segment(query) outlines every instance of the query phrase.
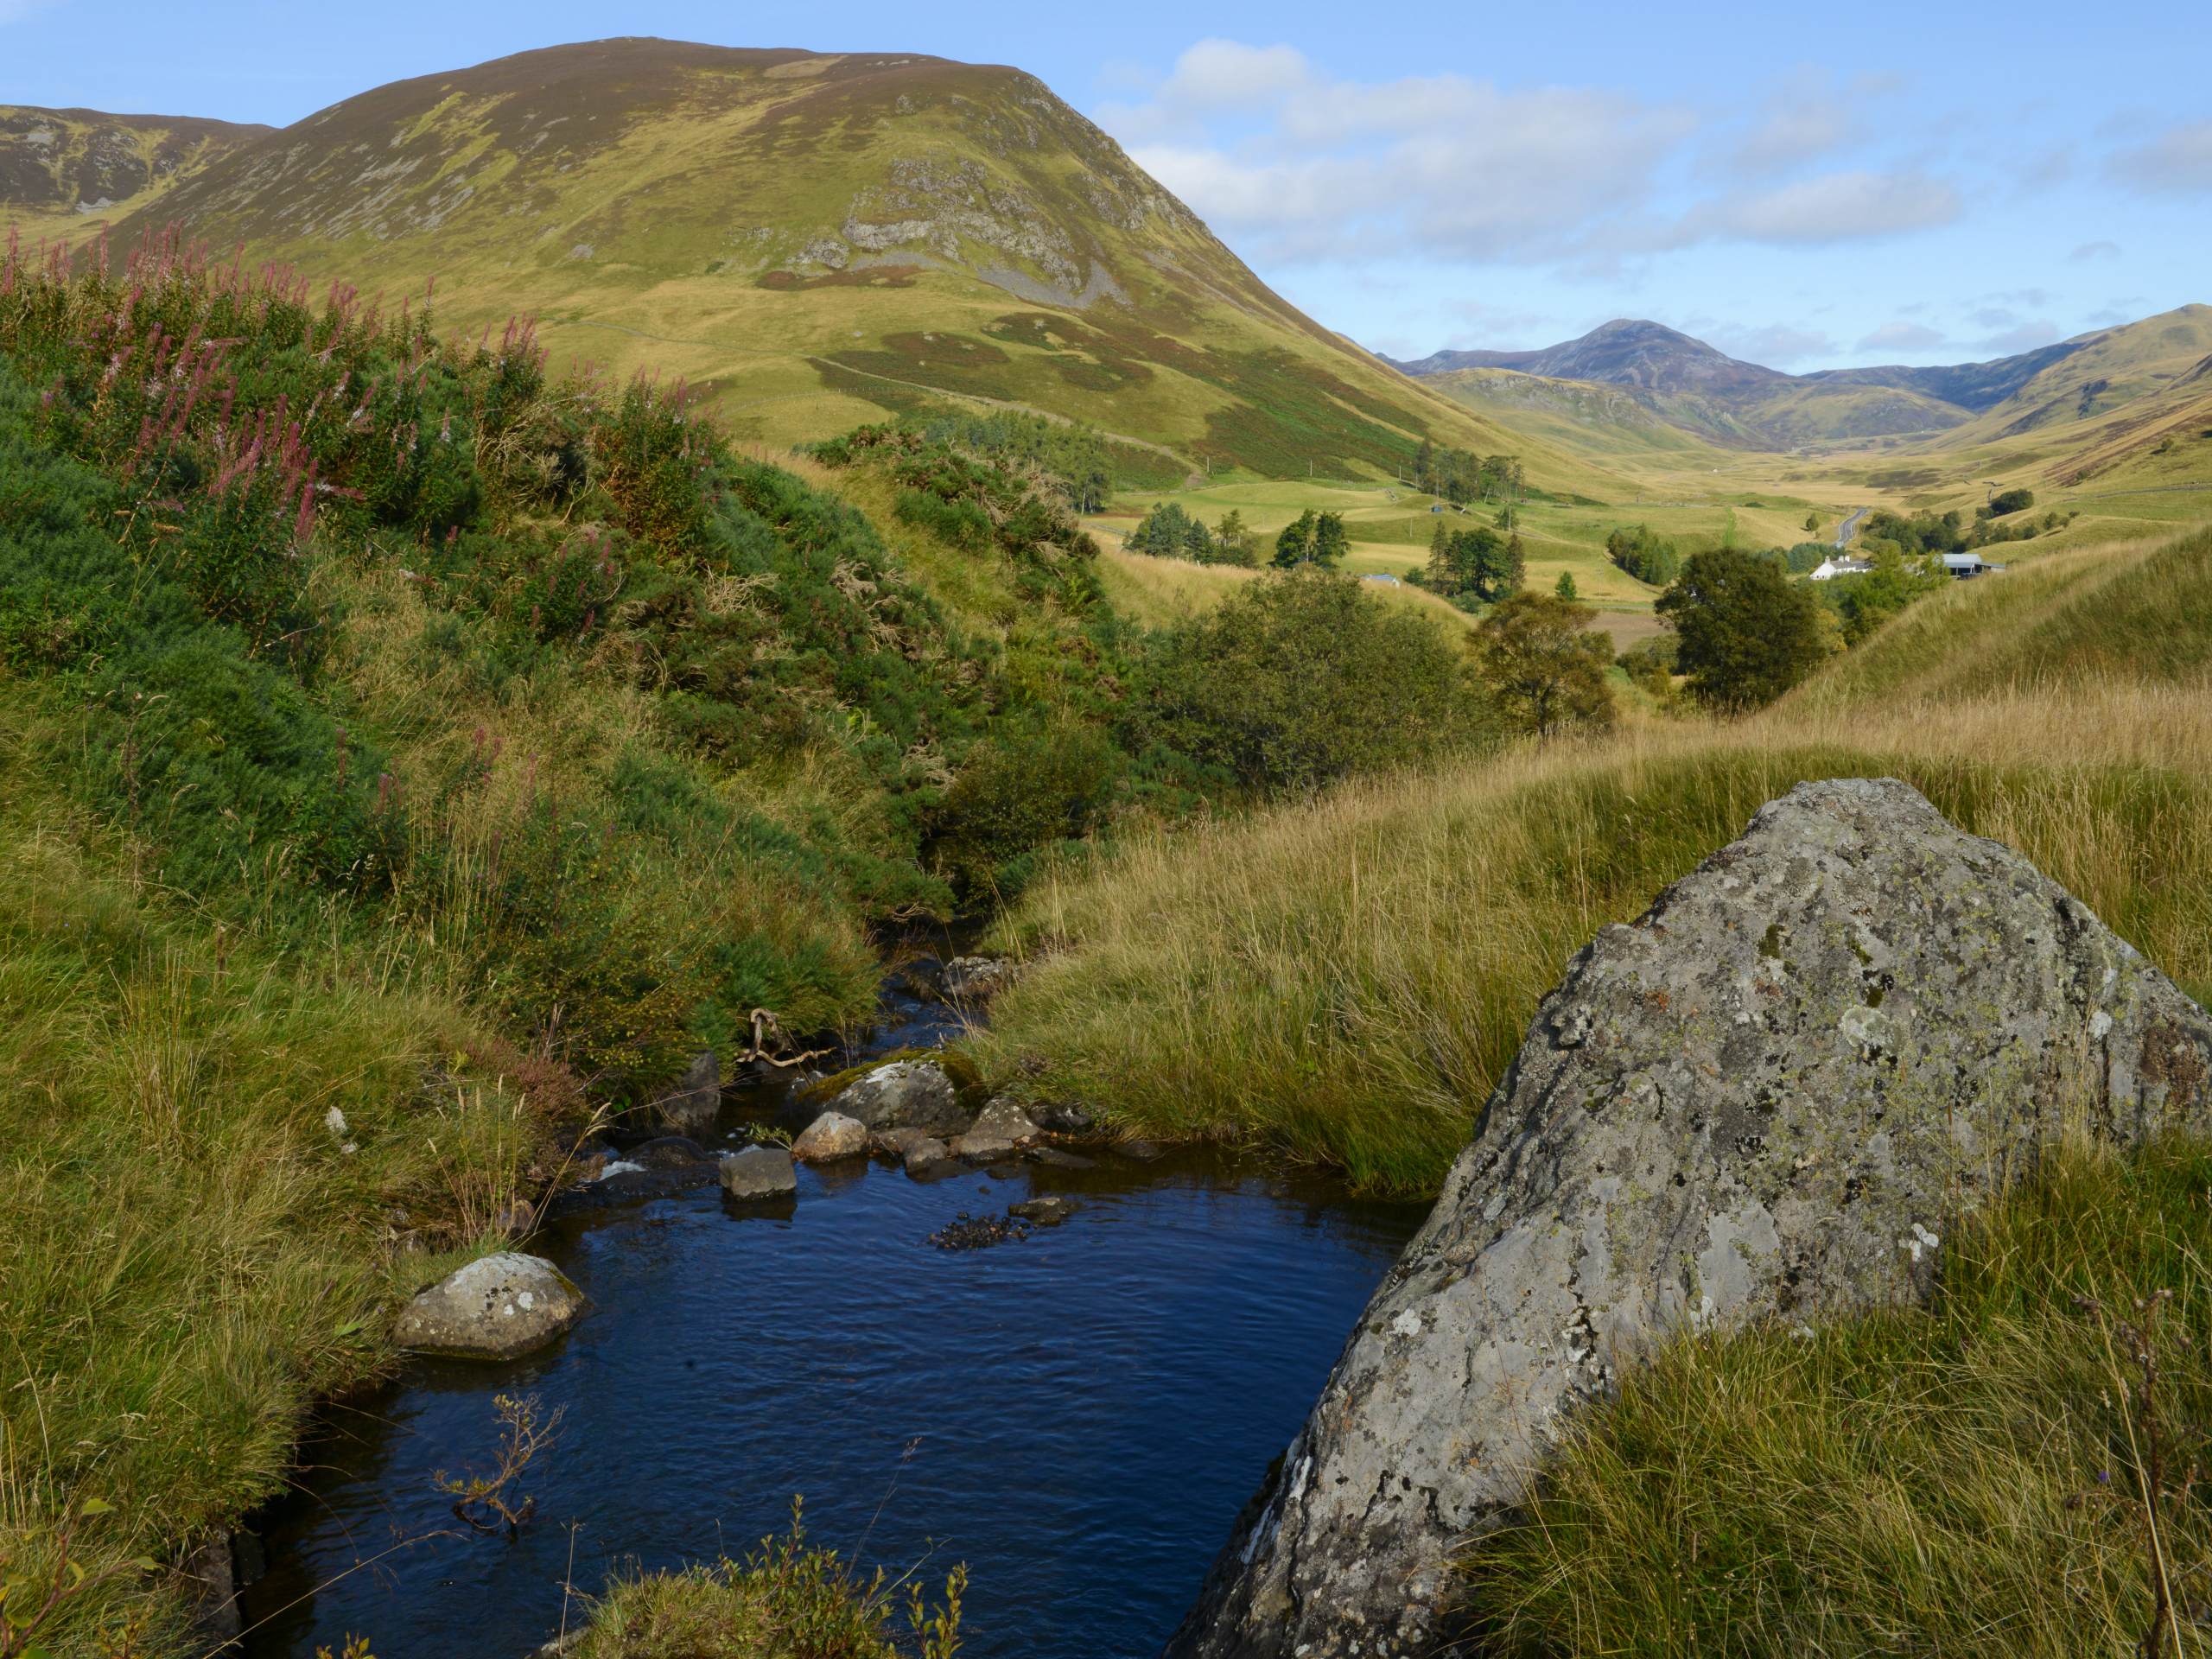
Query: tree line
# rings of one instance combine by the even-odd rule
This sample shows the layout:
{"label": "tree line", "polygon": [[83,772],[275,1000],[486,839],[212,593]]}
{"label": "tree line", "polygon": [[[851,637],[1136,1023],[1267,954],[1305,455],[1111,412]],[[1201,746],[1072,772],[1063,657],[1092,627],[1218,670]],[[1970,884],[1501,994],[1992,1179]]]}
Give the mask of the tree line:
{"label": "tree line", "polygon": [[1439,447],[1425,436],[1417,449],[1408,482],[1415,490],[1440,497],[1460,506],[1472,501],[1519,501],[1525,499],[1526,485],[1524,466],[1518,456],[1503,454],[1479,456],[1467,450]]}

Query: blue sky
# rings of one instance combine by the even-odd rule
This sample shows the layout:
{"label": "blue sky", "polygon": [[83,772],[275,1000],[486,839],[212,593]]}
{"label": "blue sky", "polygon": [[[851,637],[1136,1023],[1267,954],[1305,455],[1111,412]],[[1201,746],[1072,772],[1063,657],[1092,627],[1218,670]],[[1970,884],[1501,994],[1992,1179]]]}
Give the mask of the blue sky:
{"label": "blue sky", "polygon": [[1549,344],[1615,315],[1649,316],[1781,368],[1982,359],[2192,302],[2212,302],[2212,26],[2189,0],[2083,5],[1858,2],[1818,16],[1770,3],[1322,6],[1306,3],[922,6],[850,0],[835,7],[381,0],[345,6],[201,0],[155,6],[85,0],[0,0],[0,100],[287,123],[370,86],[558,41],[623,33],[820,50],[916,51],[1027,67],[1113,132],[1275,286],[1320,320],[1383,352]]}

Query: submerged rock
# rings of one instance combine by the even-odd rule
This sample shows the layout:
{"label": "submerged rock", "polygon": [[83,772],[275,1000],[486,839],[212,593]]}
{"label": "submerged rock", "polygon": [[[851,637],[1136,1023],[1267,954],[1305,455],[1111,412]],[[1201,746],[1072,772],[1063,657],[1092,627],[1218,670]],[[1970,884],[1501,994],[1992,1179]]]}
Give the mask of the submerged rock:
{"label": "submerged rock", "polygon": [[678,1135],[699,1136],[713,1128],[719,1111],[721,1094],[721,1076],[718,1059],[711,1049],[696,1056],[678,1084],[668,1093],[652,1103],[652,1111],[660,1122]]}
{"label": "submerged rock", "polygon": [[721,1159],[720,1165],[720,1184],[730,1198],[743,1201],[764,1200],[793,1197],[797,1192],[796,1174],[791,1154],[781,1148],[755,1146]]}
{"label": "submerged rock", "polygon": [[791,1150],[797,1160],[811,1163],[829,1162],[866,1155],[871,1141],[868,1127],[856,1119],[835,1111],[821,1113],[796,1139]]}
{"label": "submerged rock", "polygon": [[1987,1196],[2066,1128],[2121,1146],[2171,1128],[2212,1125],[2212,1020],[2081,904],[2004,846],[1962,834],[1902,782],[1847,780],[1804,785],[1760,810],[1745,834],[1666,892],[1635,925],[1605,928],[1543,1003],[1426,1224],[1373,1298],[1309,1419],[1247,1511],[1167,1653],[1178,1659],[1384,1659],[1429,1651],[1447,1632],[1452,1553],[1509,1515],[1574,1408],[1611,1389],[1618,1370],[1670,1332],[1859,1309],[1929,1289],[1948,1215]]}
{"label": "submerged rock", "polygon": [[1033,1161],[1051,1166],[1071,1170],[1084,1170],[1096,1167],[1096,1160],[1056,1147],[1044,1147],[1034,1149],[1030,1154]]}
{"label": "submerged rock", "polygon": [[639,1170],[658,1171],[686,1169],[710,1162],[709,1154],[697,1141],[683,1135],[667,1135],[646,1141],[618,1154],[620,1161]]}
{"label": "submerged rock", "polygon": [[962,1134],[969,1126],[969,1116],[960,1105],[957,1089],[942,1067],[932,1061],[904,1060],[876,1067],[846,1087],[829,1103],[833,1110],[855,1119],[872,1130],[882,1131],[898,1128],[919,1128],[938,1135]]}
{"label": "submerged rock", "polygon": [[501,1252],[472,1262],[410,1300],[396,1325],[395,1340],[413,1351],[445,1357],[504,1360],[533,1352],[555,1340],[579,1319],[586,1305],[580,1291],[548,1261],[522,1253]]}
{"label": "submerged rock", "polygon": [[964,1212],[929,1236],[928,1243],[944,1250],[963,1250],[979,1249],[1027,1236],[1031,1223],[1013,1216],[976,1217]]}
{"label": "submerged rock", "polygon": [[1056,1226],[1065,1221],[1080,1207],[1074,1199],[1061,1195],[1048,1195],[1016,1202],[1009,1206],[1008,1215],[1042,1226]]}

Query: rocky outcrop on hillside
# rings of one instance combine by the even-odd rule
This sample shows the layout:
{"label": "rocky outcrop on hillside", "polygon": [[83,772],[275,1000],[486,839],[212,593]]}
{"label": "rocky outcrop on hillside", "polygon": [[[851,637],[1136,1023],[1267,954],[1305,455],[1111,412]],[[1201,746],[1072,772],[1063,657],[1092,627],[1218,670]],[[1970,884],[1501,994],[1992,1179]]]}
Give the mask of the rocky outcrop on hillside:
{"label": "rocky outcrop on hillside", "polygon": [[2120,1145],[2212,1121],[2212,1020],[2082,905],[2005,847],[1960,832],[1902,782],[1847,780],[1805,785],[1760,810],[1744,836],[1665,893],[1637,924],[1601,931],[1543,1004],[1427,1224],[1370,1301],[1311,1416],[1247,1511],[1169,1652],[1176,1659],[1380,1659],[1427,1652],[1448,1631],[1452,1552],[1510,1513],[1567,1416],[1665,1333],[1774,1317],[1796,1321],[1926,1293],[1937,1269],[1944,1228],[2069,1130]]}

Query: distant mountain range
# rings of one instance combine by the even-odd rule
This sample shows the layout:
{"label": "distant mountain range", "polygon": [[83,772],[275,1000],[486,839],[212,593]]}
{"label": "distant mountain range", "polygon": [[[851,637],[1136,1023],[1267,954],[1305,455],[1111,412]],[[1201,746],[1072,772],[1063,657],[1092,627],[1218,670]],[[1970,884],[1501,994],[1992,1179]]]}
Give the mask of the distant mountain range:
{"label": "distant mountain range", "polygon": [[1648,414],[1711,442],[1738,447],[1777,449],[1904,436],[2008,437],[2053,422],[2079,420],[2212,373],[2212,307],[2195,305],[1993,361],[1933,367],[1891,365],[1790,374],[1730,357],[1708,344],[1654,321],[1616,319],[1570,342],[1530,351],[1444,351],[1394,365],[1492,413],[1504,407],[1580,404],[1562,391],[1548,396],[1537,388],[1545,383],[1616,386]]}

